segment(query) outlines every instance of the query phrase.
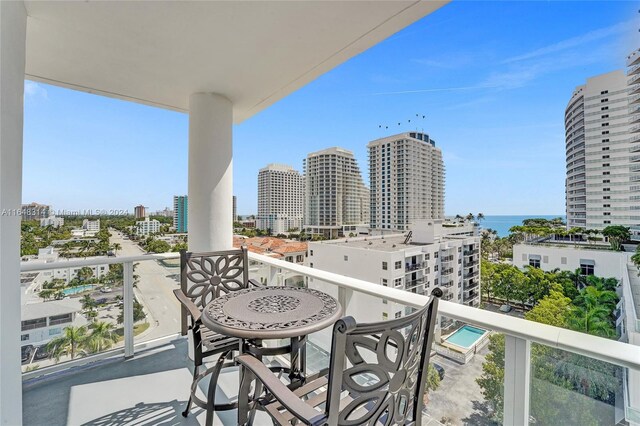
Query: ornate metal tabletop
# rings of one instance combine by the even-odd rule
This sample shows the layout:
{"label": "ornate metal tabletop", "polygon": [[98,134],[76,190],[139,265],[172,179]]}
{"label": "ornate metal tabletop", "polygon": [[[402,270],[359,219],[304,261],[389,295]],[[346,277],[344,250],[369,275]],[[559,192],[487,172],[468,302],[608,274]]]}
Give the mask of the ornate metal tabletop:
{"label": "ornate metal tabletop", "polygon": [[335,298],[318,290],[292,287],[257,287],[231,292],[217,298],[207,305],[203,311],[202,321],[209,329],[226,335],[243,338],[266,339],[288,338],[306,335],[323,329],[333,324],[342,314],[342,308]]}

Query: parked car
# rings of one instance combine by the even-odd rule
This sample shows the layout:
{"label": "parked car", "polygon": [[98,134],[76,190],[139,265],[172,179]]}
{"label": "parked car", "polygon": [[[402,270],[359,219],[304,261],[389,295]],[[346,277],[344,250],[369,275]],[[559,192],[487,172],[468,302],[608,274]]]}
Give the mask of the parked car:
{"label": "parked car", "polygon": [[440,380],[443,380],[445,376],[445,370],[441,365],[434,363],[432,363],[433,367],[435,368],[438,373]]}
{"label": "parked car", "polygon": [[36,349],[34,357],[35,360],[40,360],[44,359],[49,358],[49,354],[47,350],[47,345],[43,345],[41,346],[36,347]]}
{"label": "parked car", "polygon": [[33,345],[26,345],[21,347],[21,362],[24,363],[28,362],[30,360],[33,353],[34,349]]}
{"label": "parked car", "polygon": [[100,290],[101,293],[107,293],[111,292],[112,289],[109,287],[102,287]]}

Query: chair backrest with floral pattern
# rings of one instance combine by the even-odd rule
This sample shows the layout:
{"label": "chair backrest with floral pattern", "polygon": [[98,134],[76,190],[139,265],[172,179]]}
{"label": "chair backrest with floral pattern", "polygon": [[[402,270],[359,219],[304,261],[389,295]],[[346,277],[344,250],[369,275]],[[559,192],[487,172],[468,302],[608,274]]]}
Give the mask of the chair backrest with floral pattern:
{"label": "chair backrest with floral pattern", "polygon": [[209,303],[216,298],[227,293],[247,288],[249,280],[248,271],[248,260],[247,249],[244,245],[241,249],[215,252],[193,252],[181,251],[181,290],[202,310]]}
{"label": "chair backrest with floral pattern", "polygon": [[[399,319],[367,324],[357,324],[351,316],[340,320],[334,325],[326,410],[329,425],[421,425],[423,398],[428,370],[429,357],[434,335],[438,301],[443,292],[436,288],[427,304],[415,312]],[[350,401],[340,410],[340,401],[347,392]]]}

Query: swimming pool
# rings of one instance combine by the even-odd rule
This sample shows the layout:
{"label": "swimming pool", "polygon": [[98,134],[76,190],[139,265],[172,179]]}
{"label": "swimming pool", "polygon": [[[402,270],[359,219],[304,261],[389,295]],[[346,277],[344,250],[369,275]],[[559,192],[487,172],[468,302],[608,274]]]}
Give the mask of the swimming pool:
{"label": "swimming pool", "polygon": [[444,340],[447,342],[464,348],[470,348],[482,338],[487,332],[486,330],[467,325],[464,325]]}
{"label": "swimming pool", "polygon": [[98,286],[90,284],[85,284],[87,285],[84,285],[63,289],[62,292],[65,296],[77,294],[85,291],[94,289],[94,288]]}

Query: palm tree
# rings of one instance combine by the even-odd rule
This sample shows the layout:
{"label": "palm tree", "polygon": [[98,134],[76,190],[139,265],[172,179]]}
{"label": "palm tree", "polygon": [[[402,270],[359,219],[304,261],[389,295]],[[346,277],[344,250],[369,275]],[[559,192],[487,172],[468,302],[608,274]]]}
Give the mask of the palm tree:
{"label": "palm tree", "polygon": [[485,215],[482,213],[478,213],[476,217],[478,221],[479,222],[485,219]]}
{"label": "palm tree", "polygon": [[[632,261],[638,269],[640,270],[640,244],[636,249],[636,251],[634,255],[631,258]],[[640,271],[639,270],[639,275],[640,275]]]}
{"label": "palm tree", "polygon": [[122,248],[121,244],[117,243],[114,243],[112,247],[115,255],[116,254],[117,255],[118,250],[121,250]]}
{"label": "palm tree", "polygon": [[119,337],[116,333],[114,325],[108,322],[98,321],[89,326],[91,330],[91,334],[87,338],[85,342],[85,347],[92,353],[100,352],[110,348],[118,341]]}
{"label": "palm tree", "polygon": [[47,350],[55,359],[57,363],[63,355],[69,355],[72,360],[80,353],[82,352],[81,349],[87,337],[87,330],[85,326],[75,327],[77,326],[69,326],[64,329],[64,333],[60,336],[50,341],[47,345]]}
{"label": "palm tree", "polygon": [[472,213],[470,213],[464,218],[468,221],[474,221],[475,217]]}
{"label": "palm tree", "polygon": [[614,337],[616,333],[609,319],[610,310],[603,306],[590,307],[584,306],[575,306],[572,311],[572,315],[568,319],[568,323],[571,329],[603,337]]}

